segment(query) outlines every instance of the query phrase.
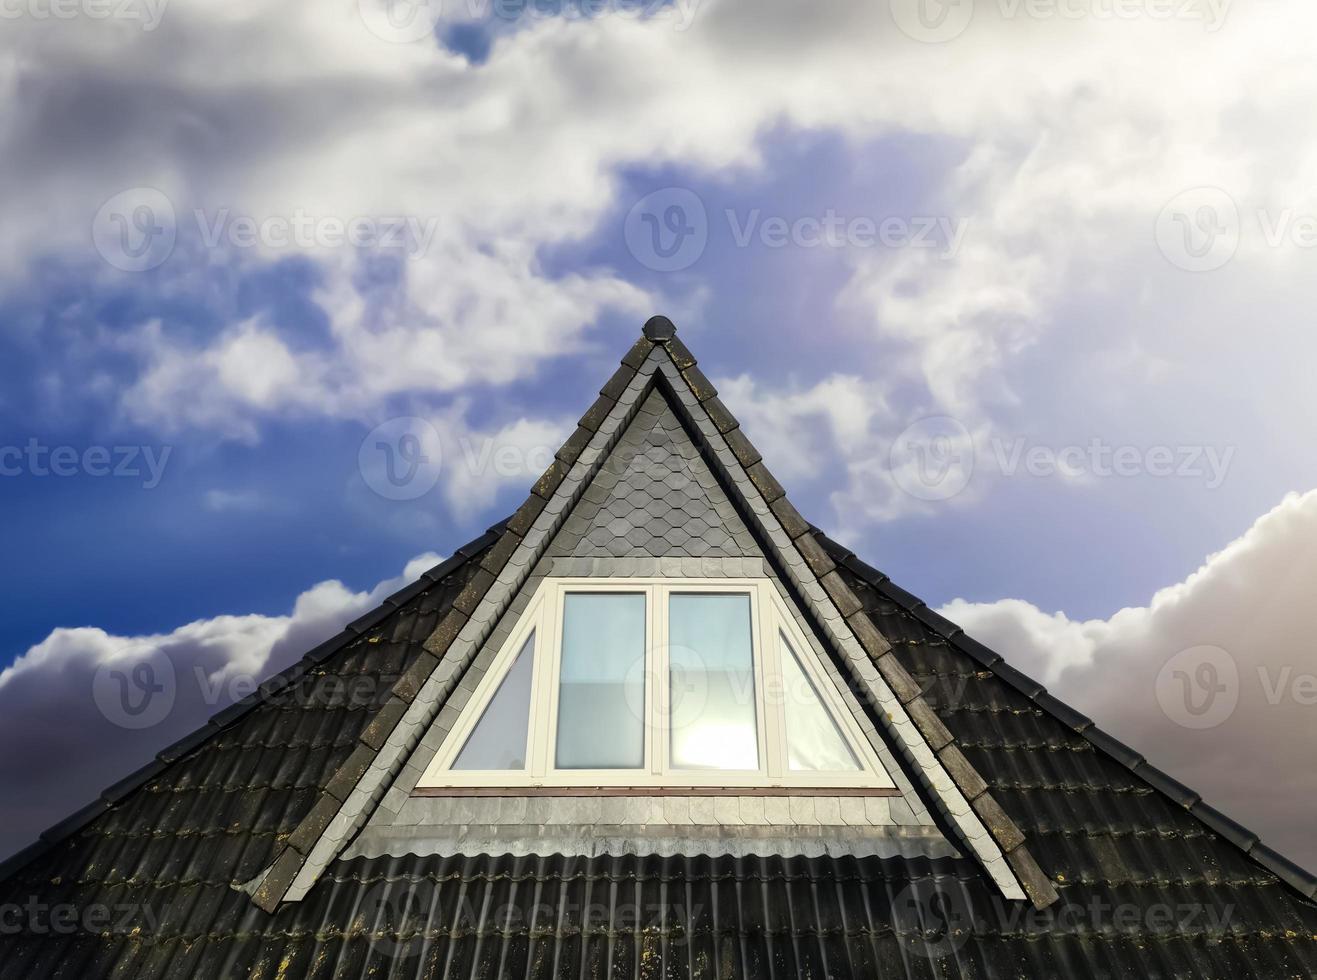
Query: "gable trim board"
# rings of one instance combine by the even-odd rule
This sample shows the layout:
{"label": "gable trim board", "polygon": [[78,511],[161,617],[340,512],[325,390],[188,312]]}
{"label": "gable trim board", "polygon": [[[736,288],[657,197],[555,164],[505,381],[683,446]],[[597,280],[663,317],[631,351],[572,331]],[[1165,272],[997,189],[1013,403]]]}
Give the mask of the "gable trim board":
{"label": "gable trim board", "polygon": [[1058,894],[1024,847],[1024,836],[992,799],[985,782],[953,748],[951,736],[922,698],[825,554],[806,533],[810,526],[800,517],[682,343],[674,337],[657,344],[646,337],[638,340],[516,514],[451,612],[425,645],[429,655],[418,660],[417,684],[380,712],[393,722],[382,745],[361,744],[330,783],[326,795],[263,876],[248,884],[258,905],[272,911],[282,901],[299,901],[378,805],[445,700],[470,698],[476,680],[463,676],[481,644],[485,642],[603,459],[621,436],[650,387],[662,379],[666,397],[693,432],[714,474],[726,478],[724,487],[814,621],[841,654],[854,679],[873,695],[877,717],[955,833],[954,840],[970,849],[1004,895],[1043,907],[1056,900]]}

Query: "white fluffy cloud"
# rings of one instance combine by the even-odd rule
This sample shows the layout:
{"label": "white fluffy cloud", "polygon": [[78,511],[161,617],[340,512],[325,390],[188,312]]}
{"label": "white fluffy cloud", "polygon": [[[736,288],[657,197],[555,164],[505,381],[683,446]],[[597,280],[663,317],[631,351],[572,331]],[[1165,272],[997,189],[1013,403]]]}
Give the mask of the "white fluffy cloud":
{"label": "white fluffy cloud", "polygon": [[[250,0],[220,6],[173,0],[155,31],[100,21],[8,21],[2,45],[0,148],[9,164],[0,266],[14,273],[32,255],[86,253],[92,214],[125,187],[155,186],[171,198],[180,228],[242,217],[413,218],[426,230],[427,249],[407,262],[400,289],[366,287],[353,251],[327,245],[223,247],[203,257],[208,265],[305,253],[323,263],[332,340],[322,350],[293,350],[274,324],[236,324],[208,339],[158,332],[141,346],[142,375],[122,396],[129,417],[162,426],[199,425],[251,438],[263,414],[297,411],[356,415],[403,391],[445,392],[525,378],[542,360],[581,344],[591,325],[611,310],[638,317],[654,303],[621,272],[603,269],[549,276],[538,263],[542,248],[591,234],[614,208],[619,167],[673,164],[703,173],[758,167],[759,138],[770,127],[837,130],[858,141],[901,132],[954,141],[965,153],[930,205],[970,224],[965,246],[949,259],[921,251],[856,250],[840,304],[900,352],[857,368],[872,377],[913,379],[927,387],[921,410],[951,411],[971,426],[1009,393],[1001,367],[1047,331],[1059,296],[1109,274],[1130,256],[1155,264],[1151,224],[1164,203],[1183,188],[1218,183],[1249,204],[1311,208],[1310,165],[1317,155],[1313,134],[1293,125],[1317,90],[1317,73],[1304,43],[1317,18],[1311,3],[1193,6],[1201,18],[1119,17],[1028,16],[1035,5],[979,3],[967,32],[944,45],[921,44],[898,31],[887,3],[706,2],[681,8],[690,29],[675,30],[676,17],[603,16],[583,23],[541,17],[500,36],[486,64],[475,66],[429,42],[390,44],[368,31],[355,3],[323,8]],[[1282,254],[1249,234],[1240,261],[1264,264]],[[876,464],[863,439],[849,447],[862,467]],[[1111,288],[1135,291],[1141,283],[1118,270]]]}
{"label": "white fluffy cloud", "polygon": [[[57,629],[0,673],[0,784],[6,787],[5,820],[0,832],[0,854],[7,854],[31,842],[40,832],[95,797],[107,785],[146,762],[166,745],[201,726],[209,717],[252,690],[253,686],[292,662],[441,560],[427,553],[410,561],[401,576],[356,593],[337,580],[323,581],[300,594],[288,615],[224,615],[183,625],[164,635],[120,636],[92,627]],[[114,674],[150,667],[150,682],[163,690],[147,702],[134,696],[147,686],[134,686],[128,704],[145,712],[133,716],[118,698]]]}
{"label": "white fluffy cloud", "polygon": [[1312,836],[1312,811],[1317,795],[1317,660],[1310,611],[1313,582],[1317,579],[1317,492],[1291,495],[1182,582],[1159,591],[1145,607],[1122,609],[1106,620],[1075,621],[1013,598],[990,603],[951,602],[939,610],[1123,741],[1300,863],[1317,866],[1317,849]]}

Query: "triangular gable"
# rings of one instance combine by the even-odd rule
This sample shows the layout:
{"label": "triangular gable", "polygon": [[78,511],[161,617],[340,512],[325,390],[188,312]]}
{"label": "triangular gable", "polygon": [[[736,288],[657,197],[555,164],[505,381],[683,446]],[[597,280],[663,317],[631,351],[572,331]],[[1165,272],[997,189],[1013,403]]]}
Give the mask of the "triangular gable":
{"label": "triangular gable", "polygon": [[1037,905],[1055,901],[1055,893],[1023,845],[1023,835],[1002,812],[903,670],[860,607],[783,493],[666,320],[655,318],[585,416],[483,564],[484,570],[426,645],[434,654],[434,671],[410,699],[386,706],[384,723],[397,722],[381,749],[356,752],[340,772],[339,786],[350,787],[337,809],[331,801],[319,816],[324,829],[303,852],[287,849],[254,886],[256,902],[267,908],[302,897],[383,797],[387,807],[391,783],[442,704],[451,696],[464,700],[472,695],[465,675],[472,658],[498,624],[536,561],[576,504],[583,489],[655,384],[663,384],[699,442],[703,455],[815,623],[842,654],[852,678],[866,688],[879,709],[877,716],[961,845],[973,853],[1007,898],[1024,898],[1026,888]]}
{"label": "triangular gable", "polygon": [[546,553],[552,557],[603,558],[668,557],[762,557],[762,552],[678,420],[671,406],[659,390],[650,391],[619,443],[612,450]]}
{"label": "triangular gable", "polygon": [[[840,675],[727,496],[681,424],[662,389],[651,388],[627,428],[600,465],[572,511],[521,588],[520,595],[472,663],[470,674],[481,678],[469,700],[455,699],[444,705],[391,789],[391,803],[421,787],[439,784],[509,785],[494,772],[487,777],[442,776],[479,715],[532,630],[521,618],[522,608],[540,618],[538,588],[547,576],[636,581],[646,576],[678,579],[769,578],[780,594],[772,599],[790,620],[792,654],[781,663],[802,662],[801,683],[819,686],[820,709],[845,730],[844,740],[864,762],[860,770],[875,774],[873,785],[893,786],[907,806],[910,824],[933,830],[933,818],[886,742],[879,736],[847,681]],[[378,822],[411,817],[381,808]],[[796,724],[805,725],[808,708],[801,704]]]}

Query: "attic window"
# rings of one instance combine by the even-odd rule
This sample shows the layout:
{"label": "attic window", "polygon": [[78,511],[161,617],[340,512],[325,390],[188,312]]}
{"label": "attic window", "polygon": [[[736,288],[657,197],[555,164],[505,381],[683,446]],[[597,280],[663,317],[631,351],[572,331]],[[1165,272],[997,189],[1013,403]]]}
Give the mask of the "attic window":
{"label": "attic window", "polygon": [[808,643],[771,582],[766,580],[548,579],[491,663],[417,787],[601,787],[892,786],[850,707]]}

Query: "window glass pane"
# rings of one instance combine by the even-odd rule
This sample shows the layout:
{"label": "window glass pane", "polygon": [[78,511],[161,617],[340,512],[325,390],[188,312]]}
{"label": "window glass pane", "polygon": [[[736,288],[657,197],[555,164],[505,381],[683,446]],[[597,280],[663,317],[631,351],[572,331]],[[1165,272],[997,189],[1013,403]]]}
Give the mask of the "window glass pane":
{"label": "window glass pane", "polygon": [[644,766],[645,673],[645,596],[641,594],[603,593],[569,593],[564,598],[556,757],[556,767],[562,769],[638,769]]}
{"label": "window glass pane", "polygon": [[789,769],[799,771],[856,771],[862,767],[827,708],[819,699],[817,690],[804,670],[786,636],[782,635],[782,665],[784,688],[787,744]]}
{"label": "window glass pane", "polygon": [[456,770],[492,771],[525,769],[533,661],[534,635],[532,631],[452,766]]}
{"label": "window glass pane", "polygon": [[670,597],[669,620],[669,642],[672,767],[682,769],[717,769],[754,770],[759,768],[751,632],[750,598],[746,594],[675,594]]}

